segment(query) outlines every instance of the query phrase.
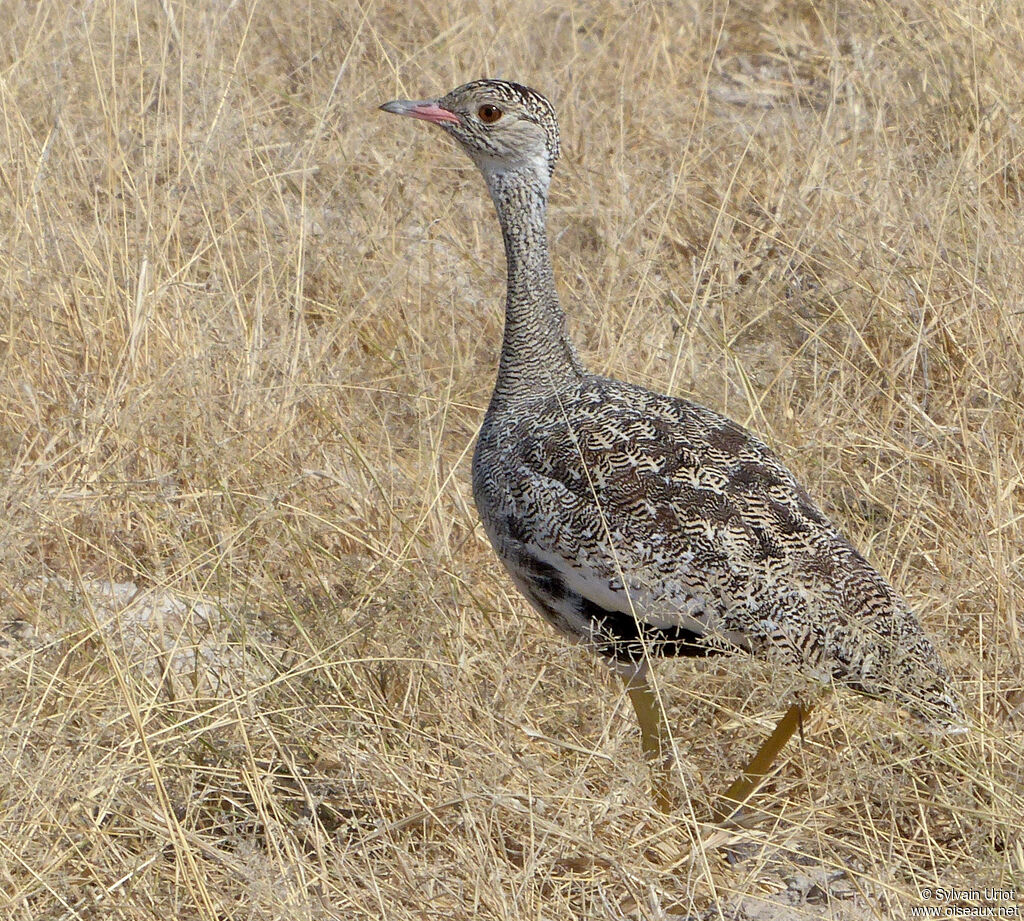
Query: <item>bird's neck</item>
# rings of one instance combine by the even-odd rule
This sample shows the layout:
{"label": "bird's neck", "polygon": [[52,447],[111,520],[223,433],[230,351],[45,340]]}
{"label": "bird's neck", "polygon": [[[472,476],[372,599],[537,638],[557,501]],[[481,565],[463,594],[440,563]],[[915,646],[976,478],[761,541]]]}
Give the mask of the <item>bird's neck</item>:
{"label": "bird's neck", "polygon": [[529,169],[486,176],[502,230],[507,260],[507,287],[505,326],[497,381],[491,407],[506,402],[564,390],[579,380],[585,371],[567,332],[565,316],[556,293],[546,233],[547,178]]}

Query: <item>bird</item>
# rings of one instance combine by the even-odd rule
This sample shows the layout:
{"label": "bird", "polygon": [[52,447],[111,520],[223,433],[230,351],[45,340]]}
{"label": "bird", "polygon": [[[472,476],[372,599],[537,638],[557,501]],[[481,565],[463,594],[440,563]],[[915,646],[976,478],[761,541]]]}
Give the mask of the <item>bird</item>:
{"label": "bird", "polygon": [[[573,343],[556,289],[547,234],[548,191],[561,148],[555,108],[540,92],[513,81],[481,78],[431,100],[396,99],[379,106],[386,112],[431,122],[453,139],[481,171],[497,213],[506,257],[505,320],[496,380],[473,453],[473,497],[486,535],[516,587],[557,631],[601,655],[622,678],[638,719],[642,750],[655,765],[654,799],[663,812],[674,807],[665,765],[669,734],[663,706],[649,679],[651,662],[660,657],[696,657],[745,652],[825,682],[835,681],[870,696],[893,699],[940,730],[962,730],[965,717],[949,673],[909,605],[824,514],[774,451],[740,424],[695,402],[589,372]],[[715,818],[724,819],[738,812],[810,709],[796,702],[724,796]]]}

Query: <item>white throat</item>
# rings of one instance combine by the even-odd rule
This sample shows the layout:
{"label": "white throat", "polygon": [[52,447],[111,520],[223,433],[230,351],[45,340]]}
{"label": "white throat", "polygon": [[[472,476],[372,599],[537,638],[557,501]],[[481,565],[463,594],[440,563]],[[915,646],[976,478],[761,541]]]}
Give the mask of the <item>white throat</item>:
{"label": "white throat", "polygon": [[484,153],[475,151],[469,154],[483,174],[488,186],[493,189],[496,185],[501,185],[513,174],[532,185],[539,183],[546,189],[550,183],[550,166],[545,152],[541,151],[523,155],[514,159],[494,156]]}

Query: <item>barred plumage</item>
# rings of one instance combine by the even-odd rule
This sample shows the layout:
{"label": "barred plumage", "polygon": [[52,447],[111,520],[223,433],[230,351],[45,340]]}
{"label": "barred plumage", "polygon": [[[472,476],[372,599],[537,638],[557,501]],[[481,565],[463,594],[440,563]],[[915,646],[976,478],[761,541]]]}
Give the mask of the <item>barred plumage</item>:
{"label": "barred plumage", "polygon": [[459,143],[484,173],[503,231],[508,267],[505,327],[498,376],[473,459],[473,494],[490,541],[520,590],[556,628],[614,660],[625,674],[641,677],[651,655],[701,655],[739,649],[778,660],[824,679],[834,678],[868,694],[893,696],[936,725],[959,725],[963,718],[944,666],[907,604],[816,507],[798,482],[768,447],[737,424],[705,407],[586,372],[568,335],[554,285],[546,235],[547,190],[559,151],[557,122],[551,104],[536,91],[505,81],[483,80],[462,86],[437,101],[387,103],[383,109],[436,122]]}

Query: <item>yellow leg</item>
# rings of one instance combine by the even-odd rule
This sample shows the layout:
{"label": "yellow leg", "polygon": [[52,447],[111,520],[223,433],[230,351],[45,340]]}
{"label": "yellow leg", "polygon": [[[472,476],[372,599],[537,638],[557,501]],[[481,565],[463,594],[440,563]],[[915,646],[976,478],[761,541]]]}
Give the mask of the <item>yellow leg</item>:
{"label": "yellow leg", "polygon": [[765,777],[779,753],[796,730],[802,727],[803,720],[810,712],[811,708],[795,704],[788,709],[771,734],[745,768],[740,776],[723,794],[722,801],[715,811],[714,820],[721,822],[731,817],[748,798]]}
{"label": "yellow leg", "polygon": [[659,699],[644,674],[641,672],[632,676],[623,676],[623,680],[637,717],[641,732],[641,746],[650,766],[653,796],[657,808],[664,813],[672,812],[673,802],[670,794],[671,774],[671,748],[666,718]]}

